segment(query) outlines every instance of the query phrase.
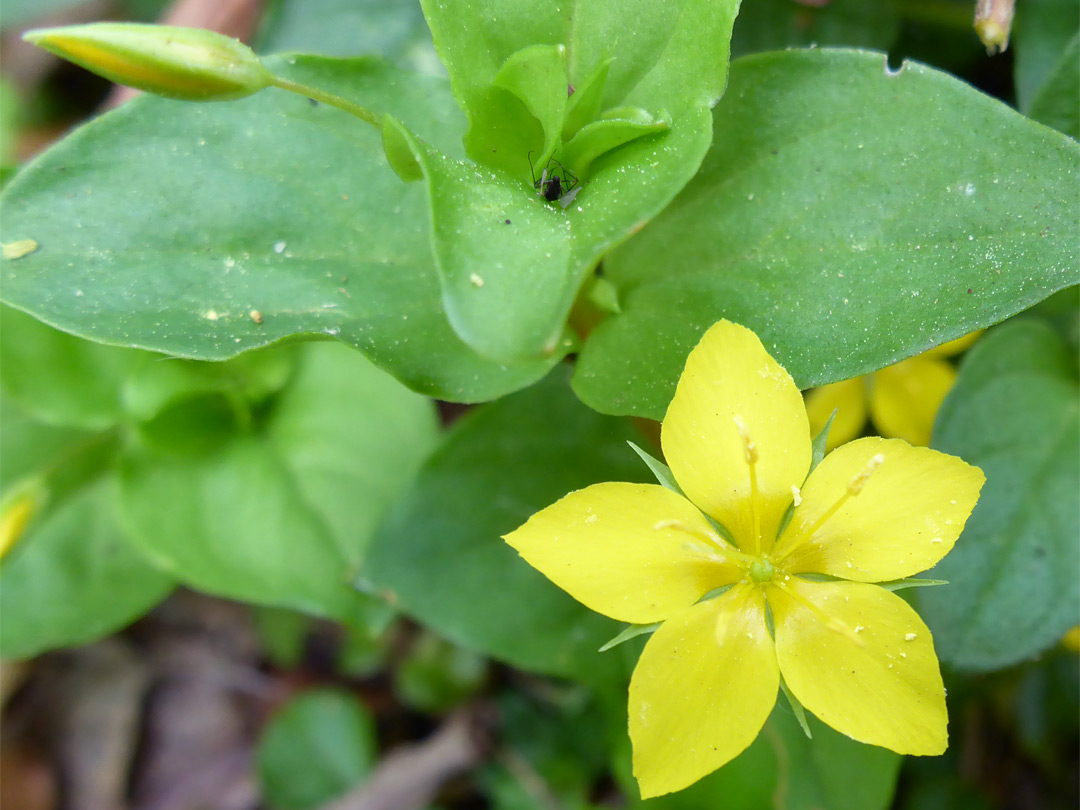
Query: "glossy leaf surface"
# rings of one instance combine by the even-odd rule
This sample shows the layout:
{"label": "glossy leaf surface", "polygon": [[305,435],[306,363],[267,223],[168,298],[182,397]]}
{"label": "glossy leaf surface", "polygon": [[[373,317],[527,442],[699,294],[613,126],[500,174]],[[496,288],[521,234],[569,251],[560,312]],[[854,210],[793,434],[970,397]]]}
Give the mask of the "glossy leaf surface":
{"label": "glossy leaf surface", "polygon": [[764,54],[735,61],[727,94],[714,111],[716,139],[701,171],[657,220],[605,260],[606,277],[617,287],[620,311],[592,332],[579,361],[574,388],[587,403],[601,411],[661,418],[687,355],[705,329],[723,317],[751,327],[803,388],[872,371],[1007,317],[1079,279],[1075,223],[1080,216],[1077,183],[1080,155],[1075,142],[1029,121],[943,73],[909,62],[898,75],[888,70],[882,54],[814,50]]}

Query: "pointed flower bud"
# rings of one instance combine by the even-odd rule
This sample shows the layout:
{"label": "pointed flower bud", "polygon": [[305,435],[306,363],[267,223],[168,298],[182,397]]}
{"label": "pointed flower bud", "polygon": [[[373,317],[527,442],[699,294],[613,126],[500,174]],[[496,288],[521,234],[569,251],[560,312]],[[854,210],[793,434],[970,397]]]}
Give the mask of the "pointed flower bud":
{"label": "pointed flower bud", "polygon": [[92,24],[27,31],[24,39],[114,82],[175,99],[198,101],[228,100],[248,96],[271,84],[275,79],[251,49],[236,40],[215,32],[200,29],[128,23],[97,23]]}
{"label": "pointed flower bud", "polygon": [[41,510],[47,498],[47,491],[40,479],[33,478],[16,485],[15,489],[0,501],[0,560],[4,557],[19,540],[32,520]]}

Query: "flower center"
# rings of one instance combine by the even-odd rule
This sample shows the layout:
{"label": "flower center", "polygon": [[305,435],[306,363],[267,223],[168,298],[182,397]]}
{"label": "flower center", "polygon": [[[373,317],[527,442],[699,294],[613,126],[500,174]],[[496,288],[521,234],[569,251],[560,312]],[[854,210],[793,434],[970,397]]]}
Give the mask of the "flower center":
{"label": "flower center", "polygon": [[763,583],[772,580],[776,572],[774,566],[768,559],[763,557],[755,561],[749,568],[749,573],[752,580],[757,583]]}

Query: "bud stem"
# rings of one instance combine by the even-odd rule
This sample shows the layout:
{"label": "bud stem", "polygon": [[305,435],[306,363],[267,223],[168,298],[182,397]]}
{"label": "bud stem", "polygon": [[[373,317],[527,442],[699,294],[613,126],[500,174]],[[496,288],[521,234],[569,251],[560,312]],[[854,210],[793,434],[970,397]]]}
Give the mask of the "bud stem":
{"label": "bud stem", "polygon": [[371,111],[344,98],[317,88],[274,75],[272,83],[276,87],[299,94],[342,110],[366,122],[381,132],[382,128],[381,117]]}

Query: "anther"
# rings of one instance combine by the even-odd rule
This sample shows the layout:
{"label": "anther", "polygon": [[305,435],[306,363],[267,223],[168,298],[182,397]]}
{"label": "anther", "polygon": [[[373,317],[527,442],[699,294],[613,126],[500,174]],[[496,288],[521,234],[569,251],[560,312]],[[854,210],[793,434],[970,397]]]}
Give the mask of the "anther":
{"label": "anther", "polygon": [[747,464],[755,464],[758,459],[758,454],[756,444],[751,440],[748,429],[740,415],[736,414],[733,418],[737,430],[743,443],[744,457]]}
{"label": "anther", "polygon": [[860,493],[871,475],[885,460],[884,455],[879,453],[873,456],[862,470],[852,478],[847,487],[848,494],[854,496]]}

